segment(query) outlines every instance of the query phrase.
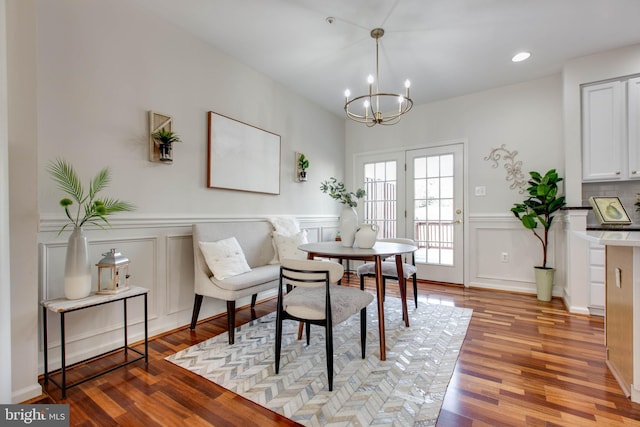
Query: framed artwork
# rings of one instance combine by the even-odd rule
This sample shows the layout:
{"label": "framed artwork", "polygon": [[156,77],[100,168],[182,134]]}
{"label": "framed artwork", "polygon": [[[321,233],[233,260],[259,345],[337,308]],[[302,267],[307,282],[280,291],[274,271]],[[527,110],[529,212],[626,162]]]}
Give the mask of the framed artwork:
{"label": "framed artwork", "polygon": [[208,115],[208,171],[207,184],[209,188],[215,188],[272,194],[280,194],[280,174],[281,136],[210,111]]}
{"label": "framed artwork", "polygon": [[593,209],[595,216],[601,225],[620,225],[631,224],[632,222],[627,214],[618,197],[590,197],[589,201]]}

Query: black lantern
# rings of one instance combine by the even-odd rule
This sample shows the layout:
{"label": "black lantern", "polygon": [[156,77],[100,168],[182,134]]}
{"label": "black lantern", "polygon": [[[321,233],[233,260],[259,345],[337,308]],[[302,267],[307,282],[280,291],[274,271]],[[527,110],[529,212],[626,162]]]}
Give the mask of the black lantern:
{"label": "black lantern", "polygon": [[98,294],[114,294],[128,289],[129,283],[129,276],[128,269],[130,261],[114,248],[106,253],[102,253],[103,257],[97,265],[98,267]]}

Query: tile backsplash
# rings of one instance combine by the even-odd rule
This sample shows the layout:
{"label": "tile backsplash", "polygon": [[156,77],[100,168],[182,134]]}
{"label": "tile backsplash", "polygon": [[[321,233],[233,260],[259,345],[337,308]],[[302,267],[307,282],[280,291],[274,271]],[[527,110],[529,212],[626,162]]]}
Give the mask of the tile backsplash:
{"label": "tile backsplash", "polygon": [[[637,197],[640,197],[640,181],[628,181],[624,182],[616,182],[582,183],[582,194],[583,206],[590,206],[588,199],[593,196],[610,197],[618,196],[624,208],[634,224],[640,224],[640,212],[636,212],[635,202]],[[591,211],[587,218],[588,224],[599,224]]]}

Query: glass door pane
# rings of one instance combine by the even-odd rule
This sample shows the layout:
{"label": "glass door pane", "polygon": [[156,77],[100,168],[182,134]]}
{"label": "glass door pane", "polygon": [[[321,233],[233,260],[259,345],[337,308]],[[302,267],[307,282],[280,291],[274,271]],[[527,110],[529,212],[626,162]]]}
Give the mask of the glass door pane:
{"label": "glass door pane", "polygon": [[389,161],[384,161],[364,163],[364,187],[366,194],[364,201],[364,213],[363,222],[375,224],[379,226],[378,238],[394,238],[397,234],[397,163],[394,159]]}
{"label": "glass door pane", "polygon": [[416,261],[434,264],[453,265],[453,226],[454,222],[453,205],[453,154],[436,155],[417,157],[413,158],[414,166],[414,233],[420,249],[416,254]]}

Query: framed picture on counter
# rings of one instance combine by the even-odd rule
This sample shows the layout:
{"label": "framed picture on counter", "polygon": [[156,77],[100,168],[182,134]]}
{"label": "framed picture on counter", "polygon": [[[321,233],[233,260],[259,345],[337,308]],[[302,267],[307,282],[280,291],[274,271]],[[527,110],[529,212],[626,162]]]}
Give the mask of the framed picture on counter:
{"label": "framed picture on counter", "polygon": [[593,209],[595,216],[601,225],[627,225],[632,223],[629,217],[621,203],[619,197],[590,197],[589,202]]}

